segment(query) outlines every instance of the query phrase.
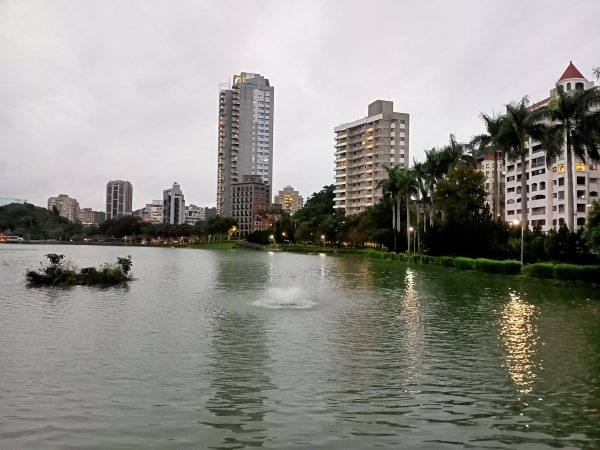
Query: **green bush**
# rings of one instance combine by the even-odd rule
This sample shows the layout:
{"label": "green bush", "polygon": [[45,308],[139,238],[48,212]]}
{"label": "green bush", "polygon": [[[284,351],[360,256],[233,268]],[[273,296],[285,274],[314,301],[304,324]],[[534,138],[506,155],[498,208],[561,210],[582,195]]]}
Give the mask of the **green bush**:
{"label": "green bush", "polygon": [[520,261],[512,260],[506,260],[502,261],[498,261],[502,264],[502,269],[503,269],[502,273],[508,275],[515,275],[521,273],[522,267]]}
{"label": "green bush", "polygon": [[446,267],[454,267],[454,259],[453,257],[443,256],[439,258],[440,265]]}
{"label": "green bush", "polygon": [[555,276],[554,265],[550,263],[537,263],[533,264],[527,265],[524,269],[525,274],[531,277],[542,278],[554,278]]}
{"label": "green bush", "polygon": [[501,261],[497,261],[483,258],[479,258],[474,261],[474,266],[475,270],[482,272],[491,273],[503,273],[503,266]]}
{"label": "green bush", "polygon": [[470,270],[474,269],[474,260],[470,258],[462,257],[455,257],[453,263],[455,268],[462,270]]}
{"label": "green bush", "polygon": [[561,280],[572,281],[576,280],[590,282],[600,282],[600,266],[584,266],[569,264],[556,264],[554,267],[554,273],[556,278]]}

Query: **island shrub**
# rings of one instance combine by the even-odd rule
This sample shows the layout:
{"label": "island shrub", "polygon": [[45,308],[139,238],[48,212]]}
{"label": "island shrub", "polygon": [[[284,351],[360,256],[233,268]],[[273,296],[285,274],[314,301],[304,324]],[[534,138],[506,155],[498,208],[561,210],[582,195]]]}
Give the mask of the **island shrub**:
{"label": "island shrub", "polygon": [[52,253],[45,255],[50,263],[36,270],[29,270],[26,274],[26,278],[31,284],[46,285],[95,285],[99,284],[108,285],[117,284],[131,280],[130,273],[132,265],[131,256],[123,257],[118,257],[116,264],[102,264],[99,269],[92,267],[87,267],[79,270],[68,261],[64,262],[64,255],[60,255]]}

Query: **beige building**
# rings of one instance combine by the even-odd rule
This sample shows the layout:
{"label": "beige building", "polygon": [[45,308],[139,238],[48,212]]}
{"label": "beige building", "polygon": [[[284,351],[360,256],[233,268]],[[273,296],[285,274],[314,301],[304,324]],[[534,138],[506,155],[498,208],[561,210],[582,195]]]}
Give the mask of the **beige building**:
{"label": "beige building", "polygon": [[486,201],[495,220],[504,217],[505,195],[504,166],[504,158],[500,153],[491,151],[486,153],[477,160],[477,168],[485,177],[485,187],[487,194]]}
{"label": "beige building", "polygon": [[274,204],[280,205],[283,210],[287,212],[291,215],[295,214],[297,211],[303,207],[303,199],[300,195],[298,191],[294,190],[292,186],[287,185],[275,195]]}
{"label": "beige building", "polygon": [[92,210],[92,208],[81,208],[79,212],[79,220],[85,225],[98,224],[104,221],[104,213],[102,212]]}
{"label": "beige building", "polygon": [[358,213],[375,204],[383,195],[381,189],[377,187],[378,182],[385,179],[387,175],[386,168],[398,165],[408,168],[409,156],[409,114],[393,112],[393,101],[378,100],[368,105],[368,117],[334,127],[335,137],[335,173],[334,208],[344,209],[347,215]]}
{"label": "beige building", "polygon": [[80,214],[80,209],[78,201],[76,199],[72,198],[65,194],[61,194],[56,197],[48,197],[48,209],[52,211],[55,206],[58,211],[60,216],[64,217],[71,221],[79,220]]}
{"label": "beige building", "polygon": [[[527,146],[526,168],[528,199],[528,227],[539,227],[544,231],[555,229],[562,224],[568,224],[567,207],[567,179],[565,155],[566,145],[562,155],[548,167],[544,148],[541,143],[533,139],[528,139]],[[597,161],[590,160],[585,162],[573,157],[573,218],[575,228],[584,226],[592,202],[597,199],[600,191],[600,169]],[[521,219],[521,161],[513,161],[505,158],[505,221],[511,222]],[[548,104],[557,94],[557,90],[561,89],[567,92],[594,88],[594,82],[587,80],[571,62],[550,92],[549,97],[530,106],[532,110]]]}

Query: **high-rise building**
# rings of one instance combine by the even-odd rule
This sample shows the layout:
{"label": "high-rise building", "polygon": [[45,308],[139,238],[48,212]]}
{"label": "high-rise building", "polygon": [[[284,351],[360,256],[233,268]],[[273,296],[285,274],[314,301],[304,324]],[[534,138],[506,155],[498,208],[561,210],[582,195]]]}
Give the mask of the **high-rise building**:
{"label": "high-rise building", "polygon": [[76,199],[72,198],[65,194],[61,194],[56,197],[48,197],[48,209],[52,211],[55,206],[58,211],[60,216],[64,217],[71,221],[79,220],[80,209],[78,201]]}
{"label": "high-rise building", "polygon": [[231,217],[237,220],[238,224],[237,236],[243,236],[263,228],[263,221],[259,214],[270,206],[269,190],[267,185],[261,177],[257,175],[243,175],[241,182],[232,184],[232,200],[233,204]]}
{"label": "high-rise building", "polygon": [[303,199],[300,195],[298,191],[294,190],[292,186],[287,185],[275,195],[274,200],[274,204],[280,205],[282,209],[292,215],[296,212],[303,207]]}
{"label": "high-rise building", "polygon": [[269,191],[269,199],[272,185],[273,159],[273,127],[274,105],[274,88],[270,85],[269,80],[258,74],[243,72],[234,76],[233,85],[221,87],[219,98],[219,111],[217,214],[224,216],[232,216],[232,185],[242,181],[244,175],[259,175]]}
{"label": "high-rise building", "polygon": [[[568,225],[567,201],[566,144],[561,155],[548,167],[545,151],[541,143],[530,137],[527,142],[528,153],[525,159],[528,197],[528,226],[540,227],[544,232],[564,224]],[[593,160],[583,161],[573,157],[572,171],[573,179],[573,220],[575,228],[584,226],[592,201],[597,199],[600,191],[600,173],[598,162]],[[506,158],[504,162],[505,166],[505,221],[510,222],[521,219],[521,163]],[[568,92],[591,89],[595,82],[587,80],[571,62],[550,92],[549,97],[530,106],[530,109],[536,109],[545,105],[557,97],[559,89]]]}
{"label": "high-rise building", "polygon": [[163,190],[163,222],[176,225],[185,223],[185,203],[184,196],[179,184],[173,183],[172,189]]}
{"label": "high-rise building", "polygon": [[112,180],[107,183],[106,190],[106,220],[116,218],[122,215],[131,215],[132,211],[132,200],[133,190],[132,185],[129,181],[119,180]]}
{"label": "high-rise building", "polygon": [[387,176],[386,168],[398,165],[408,168],[409,158],[409,114],[393,112],[393,101],[378,100],[368,105],[368,116],[353,122],[342,124],[334,128],[335,136],[335,173],[334,208],[345,210],[346,214],[358,213],[375,204],[384,195],[377,184]]}

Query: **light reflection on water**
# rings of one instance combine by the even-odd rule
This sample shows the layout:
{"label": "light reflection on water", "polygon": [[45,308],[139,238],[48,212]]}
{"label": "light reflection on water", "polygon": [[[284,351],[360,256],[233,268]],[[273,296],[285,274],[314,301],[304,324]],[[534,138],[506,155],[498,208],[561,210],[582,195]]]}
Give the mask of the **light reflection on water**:
{"label": "light reflection on water", "polygon": [[118,248],[18,246],[0,249],[0,267],[13,267],[0,282],[0,448],[168,448],[307,448],[322,449],[491,447],[498,448],[600,447],[600,309],[594,292],[573,288],[548,289],[541,283],[526,283],[507,277],[453,271],[435,267],[409,266],[390,261],[237,251],[131,248],[137,280],[125,287],[110,288],[30,289],[23,283],[24,268],[35,266],[43,254],[59,250],[82,266],[109,260],[124,253]]}
{"label": "light reflection on water", "polygon": [[536,372],[543,369],[542,365],[535,362],[536,350],[538,345],[539,337],[536,322],[536,307],[524,301],[518,293],[513,291],[509,293],[510,299],[505,305],[502,311],[502,318],[500,328],[500,334],[505,349],[506,369],[521,393],[530,393],[533,389],[536,376]]}

